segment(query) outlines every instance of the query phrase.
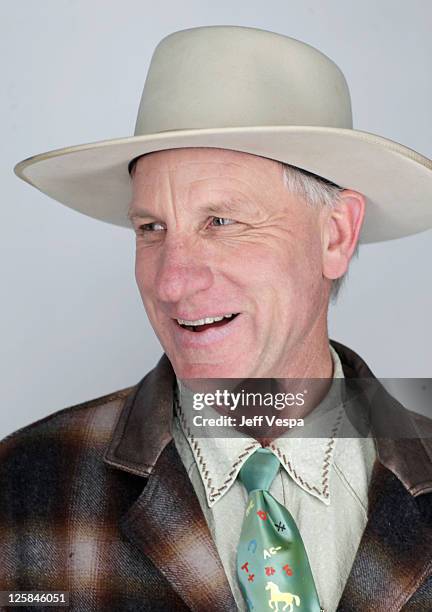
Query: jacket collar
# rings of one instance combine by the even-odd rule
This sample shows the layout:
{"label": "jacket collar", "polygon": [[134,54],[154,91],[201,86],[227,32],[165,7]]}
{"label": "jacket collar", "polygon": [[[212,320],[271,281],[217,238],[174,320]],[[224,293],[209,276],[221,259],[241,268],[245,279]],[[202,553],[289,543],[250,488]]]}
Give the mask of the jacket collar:
{"label": "jacket collar", "polygon": [[[344,345],[332,340],[331,344],[338,354],[341,360],[345,378],[357,382],[363,383],[362,390],[367,400],[366,413],[375,438],[378,460],[393,473],[413,496],[432,491],[432,426],[431,421],[407,410],[388,394],[359,355]],[[165,353],[155,368],[151,371],[134,387],[126,399],[104,458],[107,464],[141,476],[147,477],[152,473],[163,450],[172,439],[173,393],[175,382],[175,373]],[[388,436],[388,423],[397,423],[397,430],[403,430],[403,438],[392,437]],[[374,383],[368,391],[367,381]]]}

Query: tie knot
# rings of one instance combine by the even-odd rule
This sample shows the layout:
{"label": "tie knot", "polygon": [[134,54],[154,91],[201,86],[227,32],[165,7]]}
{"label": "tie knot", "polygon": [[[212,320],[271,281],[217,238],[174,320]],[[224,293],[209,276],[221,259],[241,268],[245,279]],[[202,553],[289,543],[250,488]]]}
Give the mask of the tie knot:
{"label": "tie knot", "polygon": [[270,487],[279,469],[280,463],[279,459],[268,449],[261,448],[256,451],[246,460],[239,473],[239,478],[245,487],[248,493],[254,490],[268,490]]}

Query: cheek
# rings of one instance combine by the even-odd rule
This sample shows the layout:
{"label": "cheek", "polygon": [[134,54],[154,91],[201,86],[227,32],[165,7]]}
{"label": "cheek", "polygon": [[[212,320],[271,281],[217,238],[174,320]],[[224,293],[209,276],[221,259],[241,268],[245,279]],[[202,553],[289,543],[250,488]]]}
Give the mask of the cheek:
{"label": "cheek", "polygon": [[320,245],[315,241],[300,240],[292,244],[285,242],[283,247],[273,248],[254,260],[254,278],[264,299],[266,297],[279,305],[280,314],[284,315],[296,313],[301,316],[303,312],[315,304],[322,280],[322,265]]}
{"label": "cheek", "polygon": [[150,252],[143,252],[137,249],[135,257],[135,278],[141,294],[149,292],[152,286],[154,286],[155,272],[155,262],[151,260],[153,259]]}
{"label": "cheek", "polygon": [[310,321],[315,319],[317,315],[321,310],[323,297],[323,281],[321,251],[315,244],[310,244],[308,248],[304,249],[292,266],[291,283],[291,287],[293,291],[293,308],[296,312],[299,324],[309,325]]}
{"label": "cheek", "polygon": [[148,316],[153,326],[155,323],[155,306],[154,308],[155,300],[155,278],[156,280],[155,268],[151,261],[137,254],[135,264],[135,278],[138,289],[140,293],[143,305]]}
{"label": "cheek", "polygon": [[270,240],[267,246],[260,249],[255,253],[250,253],[243,263],[243,269],[249,271],[249,280],[253,279],[261,286],[265,289],[266,287],[270,288],[290,286],[297,283],[307,274],[308,260],[305,254],[301,250],[296,249],[284,242],[282,244],[277,242],[270,243]]}

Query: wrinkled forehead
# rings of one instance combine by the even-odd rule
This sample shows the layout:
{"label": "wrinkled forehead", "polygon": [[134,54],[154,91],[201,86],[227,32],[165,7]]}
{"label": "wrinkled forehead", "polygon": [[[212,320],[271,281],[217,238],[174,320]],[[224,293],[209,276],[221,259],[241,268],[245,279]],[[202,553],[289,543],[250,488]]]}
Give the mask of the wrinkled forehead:
{"label": "wrinkled forehead", "polygon": [[175,170],[190,175],[209,172],[219,175],[231,175],[252,173],[278,177],[282,176],[282,164],[278,161],[244,152],[226,149],[199,147],[201,148],[187,148],[171,149],[144,154],[133,159],[129,164],[129,172],[132,177],[136,174],[143,174],[147,177],[170,170]]}
{"label": "wrinkled forehead", "polygon": [[280,184],[280,178],[286,178],[283,171],[291,168],[303,179],[310,179],[324,187],[342,189],[342,187],[323,177],[301,168],[276,160],[240,151],[226,149],[199,147],[201,148],[187,148],[171,149],[143,154],[131,160],[128,167],[132,180],[136,172],[149,177],[169,168],[174,169],[180,169],[184,172],[195,172],[209,168],[223,176],[252,172],[255,177],[257,173],[269,179],[276,178]]}

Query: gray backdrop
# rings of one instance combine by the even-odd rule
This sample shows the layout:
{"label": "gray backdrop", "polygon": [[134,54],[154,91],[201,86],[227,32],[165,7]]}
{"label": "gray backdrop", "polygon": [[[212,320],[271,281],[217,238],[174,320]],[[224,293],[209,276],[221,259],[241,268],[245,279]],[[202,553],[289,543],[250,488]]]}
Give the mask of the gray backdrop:
{"label": "gray backdrop", "polygon": [[[194,26],[226,24],[259,27],[292,36],[319,48],[341,67],[351,88],[355,127],[391,138],[431,157],[432,59],[432,3],[428,0],[364,0],[355,3],[336,0],[220,0],[211,3],[200,0],[121,0],[45,0],[39,1],[1,0],[2,141],[0,170],[2,191],[1,219],[1,394],[0,438],[16,429],[57,410],[135,384],[156,362],[162,351],[148,323],[134,279],[134,239],[131,231],[92,220],[60,205],[16,178],[11,169],[19,159],[53,148],[131,135],[146,72],[154,45],[169,32]],[[416,236],[361,248],[359,259],[353,263],[348,284],[330,314],[330,337],[349,345],[364,358],[378,377],[432,377],[430,314],[432,310],[430,267],[432,252],[432,230]]]}

